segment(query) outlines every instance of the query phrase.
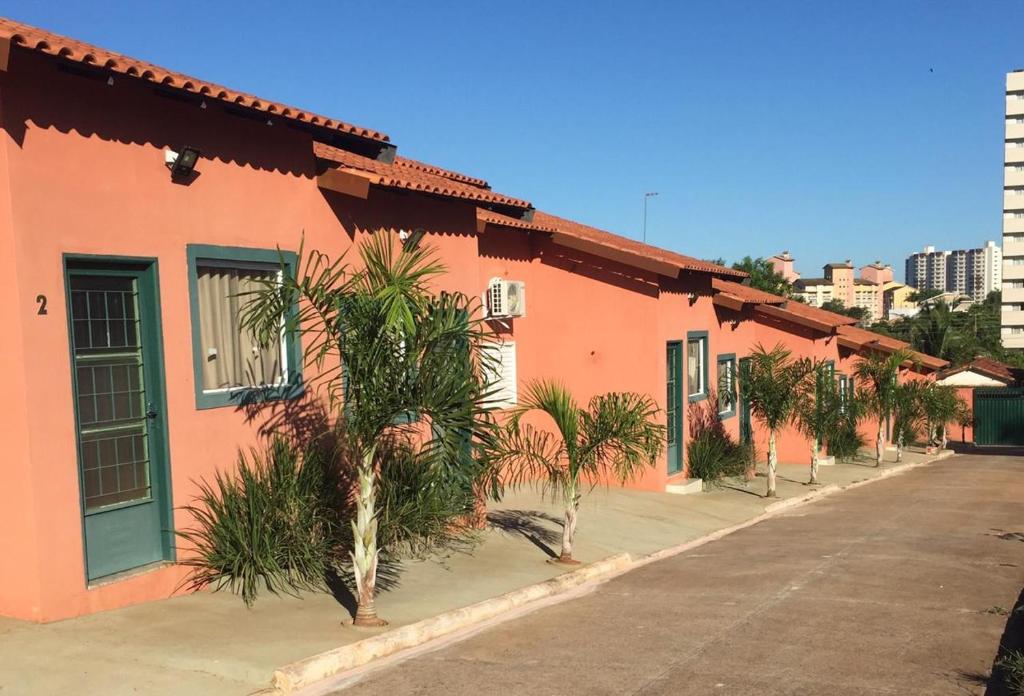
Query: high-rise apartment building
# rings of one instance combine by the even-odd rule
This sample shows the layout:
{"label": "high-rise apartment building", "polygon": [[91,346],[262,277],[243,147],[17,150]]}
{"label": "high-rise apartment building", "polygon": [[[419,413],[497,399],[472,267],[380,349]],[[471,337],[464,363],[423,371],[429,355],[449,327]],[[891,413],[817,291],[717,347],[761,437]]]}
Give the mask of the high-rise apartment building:
{"label": "high-rise apartment building", "polygon": [[1000,289],[1002,273],[1002,251],[993,241],[988,241],[983,248],[950,251],[947,259],[946,280],[946,291],[959,293],[979,302],[984,300],[990,292]]}
{"label": "high-rise apartment building", "polygon": [[934,246],[926,246],[923,251],[912,254],[906,259],[905,272],[906,284],[919,290],[934,290],[945,291],[947,283],[946,273],[949,251],[936,251]]}
{"label": "high-rise apartment building", "polygon": [[1024,349],[1024,69],[1008,73],[1006,83],[1005,141],[1003,215],[1002,305],[1001,310],[1001,336],[1004,347],[1014,349]]}
{"label": "high-rise apartment building", "polygon": [[1002,274],[1002,251],[994,241],[988,241],[982,248],[936,251],[933,246],[926,246],[923,252],[911,254],[906,261],[906,285],[919,290],[934,290],[966,296],[976,301],[983,301],[991,291],[1000,289]]}

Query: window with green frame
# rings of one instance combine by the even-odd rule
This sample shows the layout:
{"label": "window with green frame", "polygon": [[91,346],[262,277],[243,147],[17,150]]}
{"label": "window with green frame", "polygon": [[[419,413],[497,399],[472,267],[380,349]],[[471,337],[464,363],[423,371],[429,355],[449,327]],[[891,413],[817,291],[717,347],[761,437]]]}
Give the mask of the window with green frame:
{"label": "window with green frame", "polygon": [[736,359],[735,354],[721,354],[716,358],[717,370],[717,396],[719,416],[724,419],[735,415],[737,398]]}
{"label": "window with green frame", "polygon": [[838,374],[838,393],[840,405],[840,409],[844,412],[846,407],[853,395],[854,383],[853,377],[848,376],[844,374]]}
{"label": "window with green frame", "polygon": [[708,331],[689,331],[687,335],[686,364],[687,376],[687,389],[688,401],[692,402],[706,399],[708,395],[709,366]]}
{"label": "window with green frame", "polygon": [[280,337],[263,346],[241,325],[240,318],[249,294],[265,286],[266,281],[281,278],[282,267],[293,269],[297,261],[295,253],[276,250],[202,245],[187,245],[187,252],[196,406],[201,409],[241,405],[277,399],[295,398],[302,393],[301,352],[297,337],[282,330]]}

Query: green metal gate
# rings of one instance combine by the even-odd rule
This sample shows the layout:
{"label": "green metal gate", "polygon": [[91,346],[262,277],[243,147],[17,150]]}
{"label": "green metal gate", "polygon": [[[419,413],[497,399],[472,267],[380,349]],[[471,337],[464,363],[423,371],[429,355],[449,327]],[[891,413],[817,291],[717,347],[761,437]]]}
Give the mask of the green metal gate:
{"label": "green metal gate", "polygon": [[974,438],[976,445],[1001,446],[1017,446],[1024,445],[1024,388],[977,388],[973,390]]}

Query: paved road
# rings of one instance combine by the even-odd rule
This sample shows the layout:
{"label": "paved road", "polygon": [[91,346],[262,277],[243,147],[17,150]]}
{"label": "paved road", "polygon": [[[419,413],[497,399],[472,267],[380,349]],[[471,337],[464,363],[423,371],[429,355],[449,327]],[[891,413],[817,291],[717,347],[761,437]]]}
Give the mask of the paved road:
{"label": "paved road", "polygon": [[500,625],[460,642],[369,674],[342,692],[347,696],[382,694],[802,694],[983,694],[986,688],[976,675],[988,674],[1007,618],[992,608],[1013,608],[1024,581],[1024,457],[962,456],[834,496],[684,554],[622,576],[588,595]]}

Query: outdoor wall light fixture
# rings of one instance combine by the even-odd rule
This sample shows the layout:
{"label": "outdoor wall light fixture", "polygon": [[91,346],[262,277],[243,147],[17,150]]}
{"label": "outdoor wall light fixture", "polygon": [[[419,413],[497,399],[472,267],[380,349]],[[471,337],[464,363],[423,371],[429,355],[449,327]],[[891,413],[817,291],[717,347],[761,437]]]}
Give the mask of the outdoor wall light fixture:
{"label": "outdoor wall light fixture", "polygon": [[183,146],[180,152],[176,152],[169,150],[165,150],[165,164],[170,169],[172,179],[183,179],[191,177],[201,153],[197,148],[187,146]]}
{"label": "outdoor wall light fixture", "polygon": [[399,231],[399,238],[404,247],[411,249],[416,249],[425,234],[425,230],[422,228],[417,228],[411,232],[409,232],[403,229]]}

